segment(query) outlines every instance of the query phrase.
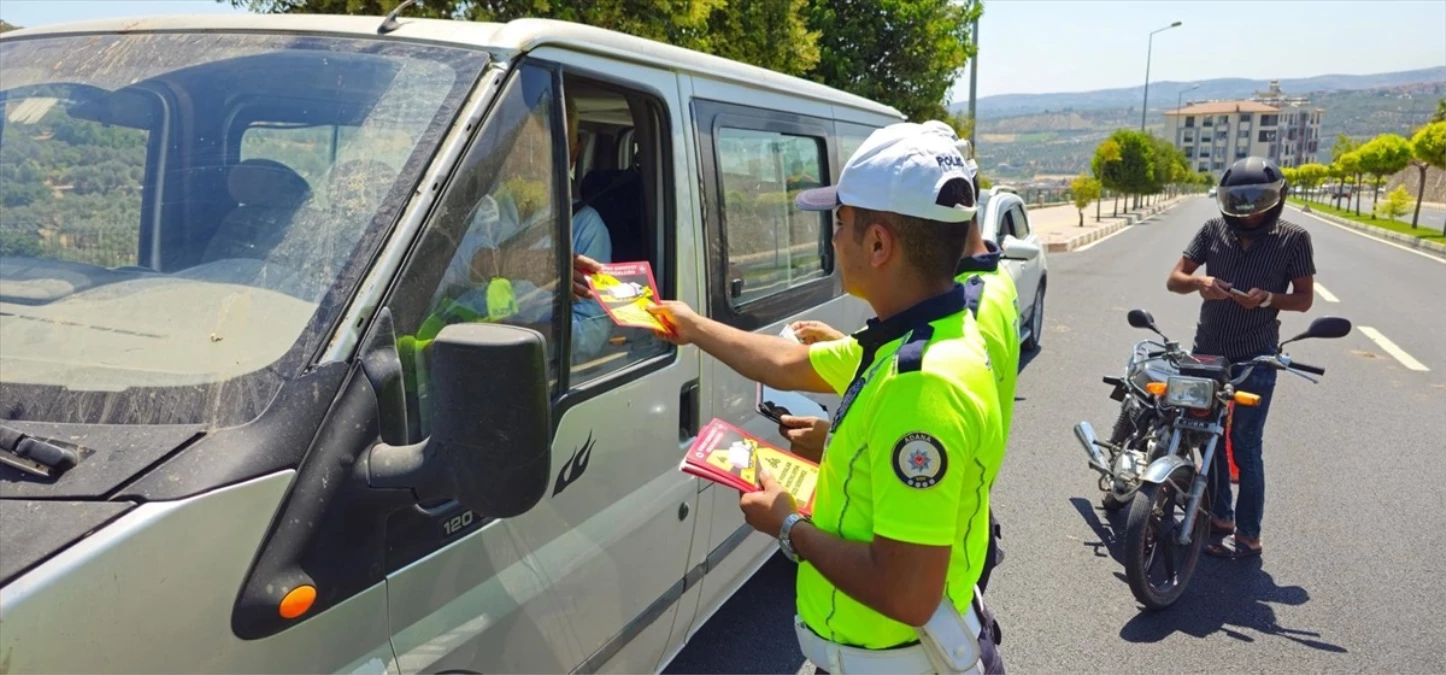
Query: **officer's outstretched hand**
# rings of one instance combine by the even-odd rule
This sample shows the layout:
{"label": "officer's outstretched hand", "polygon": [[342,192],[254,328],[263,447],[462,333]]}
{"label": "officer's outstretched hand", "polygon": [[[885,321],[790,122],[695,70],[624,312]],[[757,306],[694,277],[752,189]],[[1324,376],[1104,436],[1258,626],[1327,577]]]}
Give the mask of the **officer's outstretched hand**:
{"label": "officer's outstretched hand", "polygon": [[741,496],[740,503],[746,522],[756,530],[772,537],[777,537],[784,519],[797,511],[793,497],[778,485],[761,465],[756,472],[763,490],[757,492],[745,493]]}
{"label": "officer's outstretched hand", "polygon": [[692,343],[697,333],[697,327],[703,319],[685,303],[677,301],[661,301],[658,305],[647,306],[647,311],[666,325],[672,328],[672,333],[657,332],[657,336],[661,339],[677,345],[686,345]]}
{"label": "officer's outstretched hand", "polygon": [[816,463],[821,461],[829,426],[826,420],[815,417],[802,417],[783,414],[780,418],[779,433],[791,443],[790,451],[794,454]]}
{"label": "officer's outstretched hand", "polygon": [[805,344],[812,344],[816,342],[824,342],[836,340],[845,337],[843,333],[822,322],[813,320],[795,321],[790,327],[797,337]]}

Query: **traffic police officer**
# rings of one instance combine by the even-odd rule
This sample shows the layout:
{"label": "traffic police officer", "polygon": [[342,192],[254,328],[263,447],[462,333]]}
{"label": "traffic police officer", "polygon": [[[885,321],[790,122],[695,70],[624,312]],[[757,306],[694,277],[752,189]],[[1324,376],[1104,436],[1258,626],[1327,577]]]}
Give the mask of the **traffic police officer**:
{"label": "traffic police officer", "polygon": [[765,474],[761,491],[742,495],[741,508],[752,527],[778,539],[785,554],[799,563],[796,631],[804,654],[824,671],[836,673],[1004,672],[993,638],[994,621],[975,589],[988,543],[988,489],[1001,465],[1003,444],[994,378],[962,285],[953,280],[975,205],[964,161],[949,139],[920,125],[904,123],[878,130],[867,139],[845,166],[837,186],[807,191],[797,197],[802,209],[836,211],[835,252],[845,291],[868,302],[878,317],[848,338],[804,345],[739,330],[699,316],[682,303],[668,302],[653,310],[674,322],[675,334],[664,337],[680,344],[695,344],[747,377],[778,389],[837,393],[843,397],[830,427],[811,520],[798,514],[792,498]]}

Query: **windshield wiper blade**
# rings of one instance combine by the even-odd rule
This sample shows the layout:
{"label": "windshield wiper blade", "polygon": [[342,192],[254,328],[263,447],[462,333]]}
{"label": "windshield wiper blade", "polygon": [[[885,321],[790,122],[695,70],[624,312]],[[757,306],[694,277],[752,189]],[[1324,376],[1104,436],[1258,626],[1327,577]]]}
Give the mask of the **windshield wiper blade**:
{"label": "windshield wiper blade", "polygon": [[30,474],[47,478],[55,477],[74,467],[80,460],[77,452],[36,437],[27,435],[14,428],[0,424],[0,463]]}

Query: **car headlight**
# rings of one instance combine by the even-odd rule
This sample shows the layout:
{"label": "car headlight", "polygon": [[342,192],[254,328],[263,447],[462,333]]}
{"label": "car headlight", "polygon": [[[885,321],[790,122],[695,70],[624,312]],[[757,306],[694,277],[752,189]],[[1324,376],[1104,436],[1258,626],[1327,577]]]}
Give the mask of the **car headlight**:
{"label": "car headlight", "polygon": [[1172,406],[1199,409],[1208,409],[1212,407],[1215,390],[1215,382],[1211,379],[1177,376],[1168,377],[1165,404]]}

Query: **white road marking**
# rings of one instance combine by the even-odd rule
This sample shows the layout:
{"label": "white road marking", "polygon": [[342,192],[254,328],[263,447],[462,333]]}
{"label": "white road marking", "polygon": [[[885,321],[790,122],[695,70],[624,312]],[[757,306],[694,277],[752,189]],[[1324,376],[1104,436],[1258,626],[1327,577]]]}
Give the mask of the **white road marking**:
{"label": "white road marking", "polygon": [[1084,252],[1104,242],[1129,230],[1134,226],[1132,225],[1123,227],[1118,230],[1095,241],[1075,249],[1074,252]]}
{"label": "white road marking", "polygon": [[1374,328],[1367,326],[1361,326],[1359,330],[1389,354],[1395,358],[1408,369],[1423,372],[1430,371],[1427,367],[1418,361]]}
{"label": "white road marking", "polygon": [[1291,207],[1298,213],[1312,218],[1320,222],[1353,234],[1411,253],[1416,254],[1425,258],[1442,264],[1446,264],[1446,258],[1441,258],[1426,252],[1375,237],[1355,229],[1341,225],[1316,217],[1311,214],[1307,214]]}
{"label": "white road marking", "polygon": [[1314,283],[1314,291],[1320,295],[1325,301],[1332,303],[1340,303],[1339,298],[1332,293],[1319,283]]}

